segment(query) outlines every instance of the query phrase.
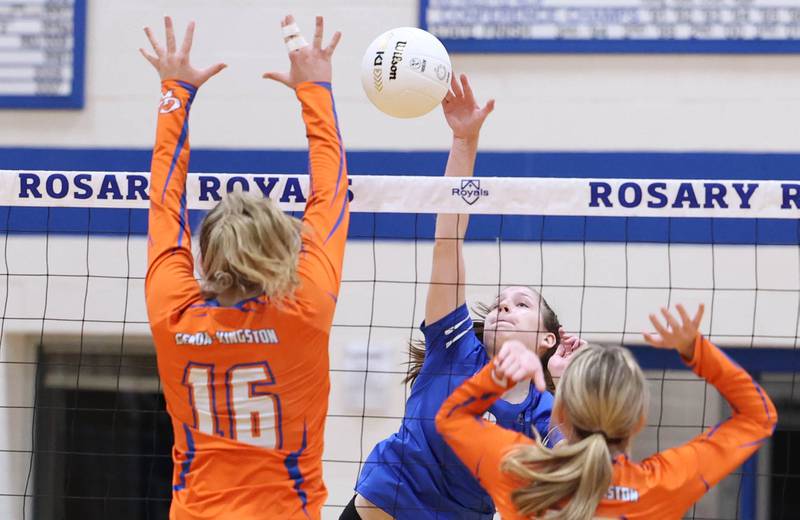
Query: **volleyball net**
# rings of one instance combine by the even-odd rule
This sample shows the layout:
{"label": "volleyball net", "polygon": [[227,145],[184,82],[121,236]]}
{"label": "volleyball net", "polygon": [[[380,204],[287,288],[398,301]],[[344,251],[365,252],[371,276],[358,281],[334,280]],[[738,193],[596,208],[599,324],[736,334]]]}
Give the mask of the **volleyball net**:
{"label": "volleyball net", "polygon": [[[730,413],[719,395],[682,366],[676,354],[642,347],[641,332],[649,329],[647,315],[662,306],[707,304],[702,331],[759,380],[778,406],[780,421],[774,438],[739,470],[712,490],[686,517],[700,519],[790,518],[800,499],[797,375],[800,368],[800,183],[786,181],[521,178],[459,178],[352,175],[350,188],[352,217],[341,292],[330,343],[331,392],[323,470],[330,495],[323,515],[333,519],[351,498],[357,475],[373,445],[398,429],[409,389],[404,385],[409,340],[418,338],[430,273],[435,212],[471,214],[465,249],[468,303],[490,302],[504,286],[525,285],[540,290],[566,329],[590,341],[630,346],[647,372],[652,398],[647,426],[633,444],[636,458],[685,442]],[[0,468],[0,516],[7,518],[96,517],[165,518],[171,492],[171,425],[164,409],[143,298],[146,263],[147,173],[0,171],[0,335]],[[274,198],[286,211],[301,212],[308,194],[307,177],[296,175],[191,174],[187,183],[188,217],[194,231],[203,215],[228,191],[240,190]]]}

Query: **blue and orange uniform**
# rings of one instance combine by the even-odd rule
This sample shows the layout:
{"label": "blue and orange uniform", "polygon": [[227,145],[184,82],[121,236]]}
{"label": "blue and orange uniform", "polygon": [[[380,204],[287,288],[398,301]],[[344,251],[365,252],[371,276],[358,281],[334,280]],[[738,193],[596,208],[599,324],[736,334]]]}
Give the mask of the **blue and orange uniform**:
{"label": "blue and orange uniform", "polygon": [[[434,419],[441,405],[454,389],[481,369],[489,360],[485,347],[475,334],[467,306],[463,304],[437,322],[421,326],[425,341],[425,360],[409,396],[400,430],[377,444],[367,458],[356,486],[357,493],[397,520],[491,520],[495,511],[492,500],[436,431]],[[487,408],[498,424],[530,436],[536,432],[552,441],[560,440],[559,432],[548,432],[553,396],[547,392],[538,392],[532,384],[525,400],[515,404],[500,400]]]}
{"label": "blue and orange uniform", "polygon": [[[706,339],[698,335],[692,360],[685,360],[695,373],[717,388],[734,411],[733,416],[679,447],[660,452],[639,463],[630,461],[625,454],[614,457],[612,482],[595,513],[598,517],[630,520],[647,519],[678,519],[713,486],[749,458],[773,433],[777,420],[776,409],[767,395],[751,376]],[[534,442],[526,437],[483,420],[479,417],[506,389],[492,378],[492,363],[454,392],[443,405],[436,418],[437,428],[449,445],[493,498],[504,520],[529,518],[518,513],[511,499],[512,491],[524,485],[531,485],[501,470],[501,462],[511,448]]]}
{"label": "blue and orange uniform", "polygon": [[173,452],[174,469],[171,519],[318,518],[327,494],[322,478],[323,437],[329,390],[328,342],[340,283],[349,216],[347,170],[330,83],[303,83],[296,87],[309,142],[310,194],[305,211],[301,253],[297,267],[300,283],[293,298],[275,302],[266,293],[226,308],[214,300],[204,300],[195,276],[187,209],[186,182],[189,158],[188,116],[197,88],[184,82],[169,80],[162,83],[162,97],[151,171],[147,277],[145,286],[148,314],[157,353],[158,368],[175,437]]}

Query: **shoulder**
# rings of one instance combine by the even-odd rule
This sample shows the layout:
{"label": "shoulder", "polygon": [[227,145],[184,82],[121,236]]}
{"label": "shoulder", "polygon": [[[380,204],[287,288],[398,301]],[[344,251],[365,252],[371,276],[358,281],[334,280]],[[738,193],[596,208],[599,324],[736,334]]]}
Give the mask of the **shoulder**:
{"label": "shoulder", "polygon": [[442,346],[447,349],[466,336],[469,335],[474,338],[473,327],[473,323],[468,310],[466,304],[462,304],[444,317],[435,322],[430,324],[423,322],[420,329],[425,338],[426,346]]}

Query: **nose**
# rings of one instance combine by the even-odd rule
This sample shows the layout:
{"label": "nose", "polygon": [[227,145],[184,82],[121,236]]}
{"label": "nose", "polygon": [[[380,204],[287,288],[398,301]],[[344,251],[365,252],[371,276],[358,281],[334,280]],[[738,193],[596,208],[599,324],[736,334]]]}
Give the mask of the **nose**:
{"label": "nose", "polygon": [[503,302],[498,305],[498,313],[504,312],[506,313],[510,312],[510,308],[508,304],[505,302]]}

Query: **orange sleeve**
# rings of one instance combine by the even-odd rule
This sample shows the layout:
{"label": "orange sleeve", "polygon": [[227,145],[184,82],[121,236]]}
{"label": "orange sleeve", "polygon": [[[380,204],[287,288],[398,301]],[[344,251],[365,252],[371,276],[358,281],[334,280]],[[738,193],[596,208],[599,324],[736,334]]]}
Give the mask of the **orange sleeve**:
{"label": "orange sleeve", "polygon": [[744,462],[773,434],[777,421],[777,413],[774,405],[766,393],[748,373],[702,336],[698,336],[695,346],[694,358],[688,363],[694,372],[714,386],[727,401],[733,411],[732,416],[680,447],[664,451],[643,461],[643,466],[661,481],[657,484],[666,490],[675,491],[674,496],[688,508],[712,487]]}
{"label": "orange sleeve", "polygon": [[436,428],[450,447],[492,498],[498,511],[506,518],[514,518],[514,507],[510,499],[511,491],[520,485],[513,477],[501,471],[500,466],[503,458],[512,447],[522,444],[533,444],[531,439],[517,432],[511,431],[485,420],[481,417],[499,397],[505,392],[506,388],[495,381],[492,376],[493,363],[491,361],[479,372],[456,389],[443,404],[436,416]]}
{"label": "orange sleeve", "polygon": [[329,83],[306,82],[297,85],[296,94],[302,105],[302,113],[306,128],[309,145],[309,162],[310,192],[303,219],[306,228],[303,235],[303,250],[298,267],[299,275],[304,282],[310,283],[329,294],[334,301],[338,298],[344,253],[349,223],[348,181],[346,163],[332,91]]}
{"label": "orange sleeve", "polygon": [[176,311],[181,311],[200,298],[199,286],[195,278],[185,188],[189,158],[188,119],[191,105],[197,90],[193,85],[175,80],[167,80],[162,83],[162,95],[159,111],[156,140],[152,156],[150,186],[150,203],[148,223],[148,266],[145,283],[145,293],[150,321],[155,322]]}

